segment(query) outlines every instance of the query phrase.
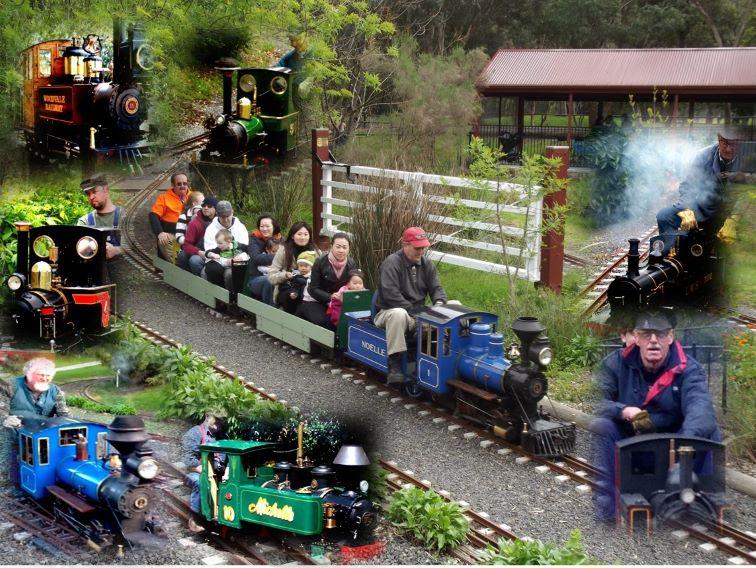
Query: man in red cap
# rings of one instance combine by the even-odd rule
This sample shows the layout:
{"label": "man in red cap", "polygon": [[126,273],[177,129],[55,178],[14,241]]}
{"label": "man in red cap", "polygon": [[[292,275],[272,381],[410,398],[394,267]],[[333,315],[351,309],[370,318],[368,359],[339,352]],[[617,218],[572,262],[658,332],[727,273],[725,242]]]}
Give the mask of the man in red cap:
{"label": "man in red cap", "polygon": [[410,227],[405,230],[401,240],[402,248],[385,259],[379,269],[379,281],[375,302],[378,311],[373,322],[378,326],[386,330],[389,365],[388,383],[404,382],[405,377],[402,371],[402,360],[407,348],[404,334],[416,328],[415,314],[423,308],[427,295],[435,305],[447,303],[447,296],[440,283],[435,265],[424,256],[431,244],[425,231],[419,227]]}

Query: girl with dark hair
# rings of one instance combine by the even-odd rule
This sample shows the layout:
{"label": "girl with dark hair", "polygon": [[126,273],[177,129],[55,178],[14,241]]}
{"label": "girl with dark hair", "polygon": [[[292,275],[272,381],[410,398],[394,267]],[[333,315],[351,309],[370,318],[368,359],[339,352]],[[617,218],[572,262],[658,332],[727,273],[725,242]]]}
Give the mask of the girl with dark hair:
{"label": "girl with dark hair", "polygon": [[308,290],[309,294],[304,297],[297,310],[296,315],[325,328],[335,329],[326,311],[333,297],[340,297],[340,289],[348,282],[350,272],[357,268],[355,261],[349,257],[350,241],[347,233],[336,233],[332,238],[330,252],[316,260],[312,269]]}
{"label": "girl with dark hair", "polygon": [[281,237],[279,222],[269,213],[263,213],[257,218],[256,229],[250,232],[250,240],[248,248],[250,257],[248,268],[246,291],[250,296],[271,305],[273,304],[273,287],[268,280],[267,274],[258,269],[262,266],[268,267],[272,264],[273,255],[269,246],[271,240],[280,241]]}
{"label": "girl with dark hair", "polygon": [[274,305],[278,290],[278,286],[293,279],[295,275],[297,257],[304,251],[314,251],[317,256],[322,254],[314,243],[312,236],[312,230],[308,223],[300,221],[292,226],[283,244],[276,253],[271,264],[268,280],[273,289],[272,300]]}

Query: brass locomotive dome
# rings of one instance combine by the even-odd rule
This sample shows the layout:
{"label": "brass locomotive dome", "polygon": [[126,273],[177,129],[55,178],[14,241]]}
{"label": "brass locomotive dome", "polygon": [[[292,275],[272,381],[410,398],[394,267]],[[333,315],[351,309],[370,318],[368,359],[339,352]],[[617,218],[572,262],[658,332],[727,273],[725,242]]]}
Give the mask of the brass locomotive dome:
{"label": "brass locomotive dome", "polygon": [[256,85],[256,81],[253,75],[249,74],[245,74],[240,77],[239,82],[239,87],[242,92],[248,93],[253,91]]}
{"label": "brass locomotive dome", "polygon": [[55,243],[51,237],[47,235],[43,235],[38,237],[34,241],[33,246],[33,250],[36,255],[42,258],[46,258],[50,256],[50,251],[55,245]]}
{"label": "brass locomotive dome", "polygon": [[283,76],[277,76],[270,80],[270,88],[273,93],[277,95],[281,95],[285,93],[288,87],[288,82]]}
{"label": "brass locomotive dome", "polygon": [[150,44],[144,43],[138,47],[135,57],[135,61],[140,68],[145,71],[150,71],[154,66],[154,52]]}
{"label": "brass locomotive dome", "polygon": [[76,252],[82,259],[87,260],[91,259],[97,254],[99,246],[96,240],[90,236],[84,236],[79,239],[76,245]]}
{"label": "brass locomotive dome", "polygon": [[31,271],[31,287],[35,289],[41,289],[48,290],[52,289],[52,271],[51,267],[47,262],[39,261],[32,266]]}

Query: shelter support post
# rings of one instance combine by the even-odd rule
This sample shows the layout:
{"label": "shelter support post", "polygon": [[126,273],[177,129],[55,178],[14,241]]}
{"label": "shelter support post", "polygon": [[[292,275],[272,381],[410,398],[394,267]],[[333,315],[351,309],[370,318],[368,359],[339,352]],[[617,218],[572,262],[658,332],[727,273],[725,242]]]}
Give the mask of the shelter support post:
{"label": "shelter support post", "polygon": [[[542,236],[540,278],[539,285],[547,287],[557,293],[561,293],[563,278],[564,252],[564,230],[563,225],[556,230],[549,231]],[[557,173],[557,178],[566,179],[568,174],[569,146],[547,146],[545,153],[546,158],[559,158],[561,163]],[[556,207],[566,205],[566,190],[562,189],[543,197],[543,216],[544,220],[552,218],[550,212]]]}
{"label": "shelter support post", "polygon": [[321,199],[323,190],[321,182],[323,169],[321,163],[329,160],[329,137],[330,131],[325,128],[312,129],[312,202],[313,224],[313,239],[316,239],[322,229],[322,213],[323,205]]}

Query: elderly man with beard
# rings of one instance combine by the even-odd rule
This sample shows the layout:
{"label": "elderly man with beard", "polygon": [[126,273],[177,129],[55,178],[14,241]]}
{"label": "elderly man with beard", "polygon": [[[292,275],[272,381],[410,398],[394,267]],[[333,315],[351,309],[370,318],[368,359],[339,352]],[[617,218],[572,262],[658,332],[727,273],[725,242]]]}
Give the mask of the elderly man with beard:
{"label": "elderly man with beard", "polygon": [[[28,361],[24,367],[24,375],[15,379],[13,383],[13,393],[10,400],[10,415],[3,421],[3,427],[16,429],[22,425],[22,418],[62,416],[69,416],[69,411],[65,401],[65,393],[56,385],[52,384],[55,374],[55,365],[51,360],[44,358],[35,358]],[[19,482],[18,454],[18,446],[14,438],[10,442],[11,452],[9,470],[11,480],[15,483]]]}
{"label": "elderly man with beard", "polygon": [[[596,462],[608,475],[613,475],[615,454],[614,447],[617,441],[636,435],[658,432],[700,437],[716,441],[721,439],[704,370],[698,362],[686,355],[681,344],[675,338],[673,316],[658,312],[644,312],[637,316],[633,330],[634,342],[610,354],[602,363],[598,376],[598,386],[602,399],[597,403],[596,412],[599,417],[592,422],[590,429],[594,432],[593,445]],[[597,495],[596,517],[601,520],[614,518],[614,493],[606,482],[604,490]]]}
{"label": "elderly man with beard", "polygon": [[[78,220],[77,225],[106,229],[111,228],[118,229],[121,213],[120,207],[115,206],[111,200],[108,179],[105,174],[96,174],[82,182],[80,186],[93,209]],[[107,238],[106,247],[106,257],[109,261],[122,253],[120,236],[117,231],[113,231]]]}

